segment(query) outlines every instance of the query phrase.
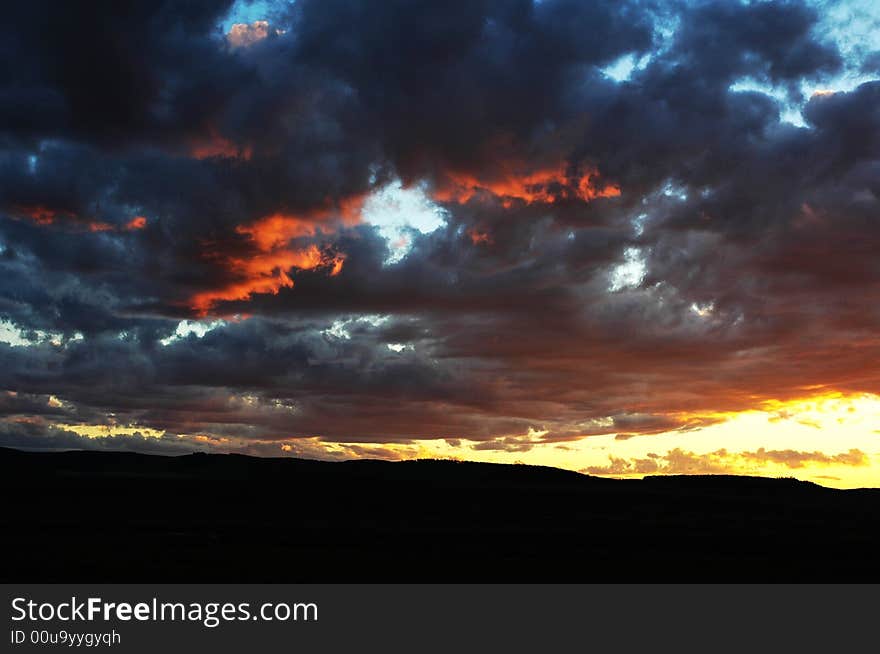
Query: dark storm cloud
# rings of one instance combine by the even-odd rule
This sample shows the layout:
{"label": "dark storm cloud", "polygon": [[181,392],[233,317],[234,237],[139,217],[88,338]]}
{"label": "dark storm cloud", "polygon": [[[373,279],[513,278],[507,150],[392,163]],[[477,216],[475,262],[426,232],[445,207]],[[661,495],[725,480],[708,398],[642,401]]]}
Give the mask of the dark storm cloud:
{"label": "dark storm cloud", "polygon": [[230,8],[231,0],[200,0],[186,3],[142,1],[122,4],[110,1],[59,4],[48,2],[18,3],[5,9],[2,33],[3,47],[0,56],[8,76],[0,106],[6,138],[34,141],[50,138],[94,140],[114,149],[140,142],[147,145],[163,144],[207,128],[211,115],[228,95],[228,90],[242,75],[233,60],[215,46],[216,21]]}
{"label": "dark storm cloud", "polygon": [[746,4],[730,2],[704,3],[684,15],[673,52],[676,59],[690,70],[699,71],[701,81],[722,84],[742,75],[764,78],[774,82],[789,82],[813,77],[822,72],[836,72],[841,66],[843,60],[835,48],[816,41],[813,30],[818,18],[818,11],[799,2],[782,2]]}
{"label": "dark storm cloud", "polygon": [[[200,434],[269,449],[286,438],[406,443],[423,438],[471,439],[477,448],[514,451],[599,433],[648,434],[709,424],[697,413],[750,408],[758,397],[797,397],[806,386],[824,384],[846,391],[879,391],[880,379],[866,364],[877,356],[880,141],[879,84],[804,99],[804,128],[783,121],[781,102],[766,93],[730,90],[743,78],[773,86],[797,103],[803,80],[821,81],[844,65],[834,45],[816,35],[817,12],[802,3],[506,2],[333,2],[301,1],[275,14],[267,36],[234,48],[217,29],[231,3],[20,3],[5,16],[0,55],[9,73],[0,96],[0,317],[31,344],[0,345],[0,388],[20,393],[3,404],[4,415],[53,417],[58,423],[131,424],[188,436]],[[397,177],[433,196],[445,209],[445,224],[431,233],[409,232],[410,252],[389,264],[390,243],[357,212],[367,195]],[[180,319],[228,319],[204,334],[172,338]],[[601,70],[627,54],[644,63],[618,83]]]}
{"label": "dark storm cloud", "polygon": [[319,70],[344,81],[356,92],[369,126],[377,130],[386,154],[405,177],[419,176],[439,167],[472,169],[497,166],[499,158],[560,153],[541,151],[552,142],[541,137],[549,122],[567,118],[564,102],[570,84],[589,72],[591,66],[606,63],[627,52],[643,52],[651,46],[653,33],[649,15],[632,2],[559,2],[535,3],[524,1],[438,3],[430,2],[392,2],[379,4],[339,1],[325,2],[299,2],[294,5],[297,56]]}
{"label": "dark storm cloud", "polygon": [[39,415],[54,416],[66,416],[71,413],[64,405],[48,396],[31,395],[12,392],[5,392],[0,395],[0,415],[6,416],[15,415],[26,415],[35,416]]}

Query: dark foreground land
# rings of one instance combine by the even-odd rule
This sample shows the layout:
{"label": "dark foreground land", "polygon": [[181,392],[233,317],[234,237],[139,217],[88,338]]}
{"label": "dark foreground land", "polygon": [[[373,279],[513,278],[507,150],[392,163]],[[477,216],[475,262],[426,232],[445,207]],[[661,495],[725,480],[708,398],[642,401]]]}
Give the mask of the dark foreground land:
{"label": "dark foreground land", "polygon": [[3,499],[0,526],[5,553],[0,568],[0,581],[181,582],[199,581],[312,582],[663,581],[880,581],[880,490],[836,491],[803,482],[739,477],[656,477],[634,482],[601,479],[550,468],[428,461],[393,463],[370,461],[338,463],[198,454],[176,458],[96,452],[28,453],[0,448],[0,487]]}

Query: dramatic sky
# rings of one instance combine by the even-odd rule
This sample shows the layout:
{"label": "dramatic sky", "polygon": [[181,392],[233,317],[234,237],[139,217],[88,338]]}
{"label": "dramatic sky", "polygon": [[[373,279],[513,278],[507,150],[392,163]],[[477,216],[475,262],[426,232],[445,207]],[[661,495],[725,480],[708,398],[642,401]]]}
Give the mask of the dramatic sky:
{"label": "dramatic sky", "polygon": [[0,381],[0,445],[37,449],[121,449],[170,454],[197,450],[334,459],[439,457],[547,464],[604,475],[717,472],[794,476],[833,486],[880,486],[880,11],[873,0],[764,2],[508,0],[424,1],[373,0],[65,2],[27,1],[6,5],[0,30]]}

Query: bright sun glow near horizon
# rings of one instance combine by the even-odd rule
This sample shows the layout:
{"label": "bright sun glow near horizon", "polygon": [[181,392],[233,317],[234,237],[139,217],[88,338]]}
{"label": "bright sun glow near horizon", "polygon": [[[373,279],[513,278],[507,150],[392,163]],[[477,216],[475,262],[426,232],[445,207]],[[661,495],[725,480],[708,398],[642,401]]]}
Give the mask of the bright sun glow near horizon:
{"label": "bright sun glow near horizon", "polygon": [[[372,458],[395,460],[435,458],[496,463],[544,465],[622,479],[662,474],[728,474],[795,478],[834,488],[880,487],[880,396],[868,393],[850,394],[827,392],[811,397],[789,401],[767,400],[752,410],[689,416],[712,423],[698,428],[666,431],[643,435],[600,434],[560,442],[542,441],[543,431],[533,430],[526,434],[514,434],[487,442],[462,439],[426,439],[416,443],[375,445],[342,441],[328,442],[318,437],[266,440],[258,453],[265,456],[298,455],[317,459]],[[60,428],[90,439],[138,437],[162,439],[164,431],[132,425],[58,424]],[[196,449],[218,445],[236,452],[236,440],[194,434],[169,437],[184,440]],[[238,443],[242,451],[247,452],[247,442]]]}

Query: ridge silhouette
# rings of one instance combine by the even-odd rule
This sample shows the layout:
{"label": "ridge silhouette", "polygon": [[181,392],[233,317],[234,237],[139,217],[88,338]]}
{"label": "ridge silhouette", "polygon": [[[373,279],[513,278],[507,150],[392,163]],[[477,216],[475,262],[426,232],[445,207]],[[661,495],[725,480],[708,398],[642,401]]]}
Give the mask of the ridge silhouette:
{"label": "ridge silhouette", "polygon": [[722,475],[649,477],[642,480],[613,480],[548,467],[428,460],[393,462],[366,460],[335,462],[213,454],[168,457],[129,453],[84,451],[39,453],[0,448],[0,487],[6,500],[0,519],[8,554],[0,568],[0,581],[255,582],[405,582],[876,581],[880,576],[877,550],[880,538],[880,489],[840,491],[797,480]]}

